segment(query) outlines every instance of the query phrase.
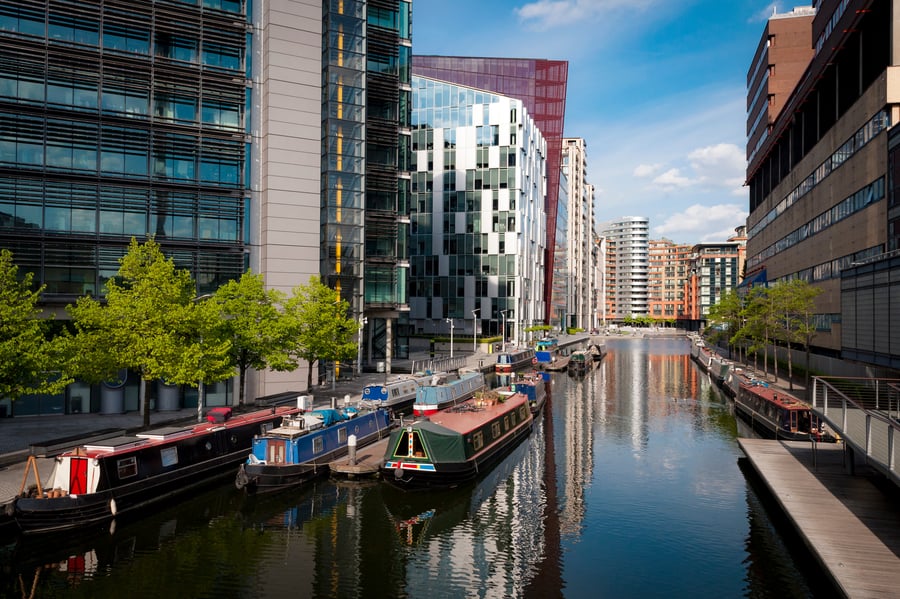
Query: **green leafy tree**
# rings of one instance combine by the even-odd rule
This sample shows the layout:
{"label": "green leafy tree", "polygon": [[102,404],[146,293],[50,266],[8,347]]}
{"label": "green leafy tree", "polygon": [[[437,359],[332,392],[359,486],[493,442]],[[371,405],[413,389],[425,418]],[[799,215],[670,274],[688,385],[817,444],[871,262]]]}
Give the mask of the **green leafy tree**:
{"label": "green leafy tree", "polygon": [[742,322],[742,316],[743,302],[736,290],[730,290],[721,296],[720,301],[709,308],[708,321],[712,325],[708,333],[713,344],[723,339],[727,341],[730,358],[734,354],[733,350],[741,340],[740,333]]}
{"label": "green leafy tree", "polygon": [[172,259],[166,259],[159,245],[152,239],[141,245],[133,237],[126,254],[121,260],[117,276],[106,283],[106,304],[89,297],[81,297],[69,310],[78,333],[76,337],[76,370],[84,379],[98,381],[113,379],[119,370],[127,368],[140,375],[140,398],[144,427],[150,426],[150,417],[147,382],[159,379],[181,378],[181,363],[190,347],[186,330],[190,329],[193,316],[192,301],[196,292],[189,271],[176,269]]}
{"label": "green leafy tree", "polygon": [[232,342],[220,325],[220,307],[208,298],[195,298],[192,303],[182,307],[185,312],[184,317],[181,321],[182,328],[174,332],[178,336],[177,344],[181,349],[180,359],[174,360],[167,369],[168,373],[165,378],[168,383],[186,385],[198,388],[198,421],[202,415],[202,408],[205,403],[205,385],[232,378],[235,373],[235,366],[232,357]]}
{"label": "green leafy tree", "polygon": [[307,388],[312,387],[312,364],[317,361],[330,362],[334,363],[354,358],[357,352],[356,335],[359,330],[359,325],[349,314],[349,304],[345,300],[341,300],[336,292],[319,281],[318,277],[312,276],[308,284],[296,287],[287,301],[285,311],[293,317],[296,334],[295,354],[309,363]]}
{"label": "green leafy tree", "polygon": [[277,290],[266,290],[262,275],[248,271],[238,280],[232,280],[220,287],[211,298],[210,304],[217,306],[219,317],[218,326],[220,338],[231,340],[231,363],[237,367],[240,380],[238,405],[245,404],[245,384],[247,373],[250,369],[262,370],[268,368],[278,371],[293,371],[299,366],[293,352],[294,346],[292,320],[286,317],[280,308],[285,295]]}
{"label": "green leafy tree", "polygon": [[0,250],[0,398],[8,398],[14,401],[23,395],[38,393],[56,394],[62,391],[72,380],[66,369],[65,354],[68,338],[64,335],[48,338],[48,321],[40,317],[41,310],[37,306],[43,287],[32,291],[33,274],[29,272],[20,280],[18,276],[18,268],[13,261],[13,254],[7,250]]}
{"label": "green leafy tree", "polygon": [[777,312],[775,316],[780,326],[781,339],[786,343],[787,347],[789,388],[793,391],[793,362],[790,348],[791,344],[800,344],[806,349],[806,388],[809,388],[809,348],[812,338],[816,333],[814,320],[815,298],[823,291],[819,288],[811,285],[805,280],[799,279],[795,279],[779,283],[769,290],[774,298],[773,304]]}

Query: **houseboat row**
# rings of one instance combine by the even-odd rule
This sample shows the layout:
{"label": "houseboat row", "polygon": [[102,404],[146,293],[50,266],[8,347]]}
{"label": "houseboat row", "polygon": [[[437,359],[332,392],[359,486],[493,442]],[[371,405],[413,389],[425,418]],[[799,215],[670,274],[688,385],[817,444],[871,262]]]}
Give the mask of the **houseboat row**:
{"label": "houseboat row", "polygon": [[691,357],[733,401],[735,416],[747,423],[752,431],[764,437],[789,440],[811,440],[833,442],[840,440],[838,436],[827,428],[818,418],[807,403],[748,375],[746,371],[708,347],[700,336],[692,336]]}

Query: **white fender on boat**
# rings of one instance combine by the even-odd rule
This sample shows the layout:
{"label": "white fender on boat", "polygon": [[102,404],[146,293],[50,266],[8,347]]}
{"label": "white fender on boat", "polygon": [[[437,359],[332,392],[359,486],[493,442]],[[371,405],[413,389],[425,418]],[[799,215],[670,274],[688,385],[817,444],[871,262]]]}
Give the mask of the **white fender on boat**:
{"label": "white fender on boat", "polygon": [[114,517],[117,513],[117,506],[115,500],[116,499],[110,499],[109,504],[109,508],[110,512]]}

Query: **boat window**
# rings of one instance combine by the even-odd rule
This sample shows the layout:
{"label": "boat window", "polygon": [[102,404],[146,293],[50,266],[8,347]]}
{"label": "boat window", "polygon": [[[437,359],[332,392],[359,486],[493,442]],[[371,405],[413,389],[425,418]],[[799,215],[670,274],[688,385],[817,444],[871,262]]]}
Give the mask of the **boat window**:
{"label": "boat window", "polygon": [[484,445],[483,438],[483,433],[480,431],[478,431],[473,434],[472,438],[473,448],[476,451],[480,450]]}
{"label": "boat window", "polygon": [[504,427],[504,431],[508,431],[510,427],[510,422],[509,417],[508,415],[504,417],[503,426]]}
{"label": "boat window", "polygon": [[500,424],[499,422],[495,422],[493,423],[492,424],[491,430],[492,438],[494,439],[498,438],[500,435]]}
{"label": "boat window", "polygon": [[410,431],[407,434],[398,436],[398,442],[394,452],[394,456],[399,457],[412,457],[423,458],[427,457],[427,453],[421,440],[419,433],[416,431]]}
{"label": "boat window", "polygon": [[313,453],[320,453],[323,449],[324,439],[321,435],[313,439]]}
{"label": "boat window", "polygon": [[163,467],[167,467],[172,466],[178,464],[178,458],[177,447],[176,446],[165,448],[160,451],[161,463]]}
{"label": "boat window", "polygon": [[137,475],[136,457],[132,456],[127,458],[121,459],[117,461],[117,470],[119,479],[123,479],[135,476]]}
{"label": "boat window", "polygon": [[519,414],[521,419],[523,420],[527,419],[527,407],[523,404],[519,409]]}
{"label": "boat window", "polygon": [[338,430],[338,442],[339,444],[343,444],[347,442],[347,430],[346,428],[342,428]]}

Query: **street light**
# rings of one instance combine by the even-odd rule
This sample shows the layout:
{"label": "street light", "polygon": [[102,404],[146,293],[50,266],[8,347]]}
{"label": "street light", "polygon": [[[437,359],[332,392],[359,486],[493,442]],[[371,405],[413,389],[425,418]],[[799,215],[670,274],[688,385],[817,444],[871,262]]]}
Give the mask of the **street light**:
{"label": "street light", "polygon": [[504,310],[500,312],[502,319],[502,326],[501,330],[502,334],[502,351],[506,352],[505,351],[505,340],[506,342],[505,327],[506,315],[509,310]]}
{"label": "street light", "polygon": [[367,317],[362,317],[360,320],[360,329],[358,332],[358,348],[357,371],[357,375],[361,377],[362,359],[362,342],[364,334],[365,327],[367,323]]}
{"label": "street light", "polygon": [[[197,422],[200,423],[203,421],[203,406],[205,398],[205,393],[204,374],[201,374],[198,381],[198,394],[197,417]],[[213,297],[213,294],[208,293],[196,297],[191,300],[192,303],[196,304],[207,300]],[[199,334],[200,357],[201,365],[204,358],[203,349],[203,340],[202,329]]]}
{"label": "street light", "polygon": [[473,321],[473,356],[477,351],[477,316],[480,309],[472,309]]}
{"label": "street light", "polygon": [[452,318],[448,318],[444,320],[450,324],[450,358],[453,358],[453,337],[454,323]]}

